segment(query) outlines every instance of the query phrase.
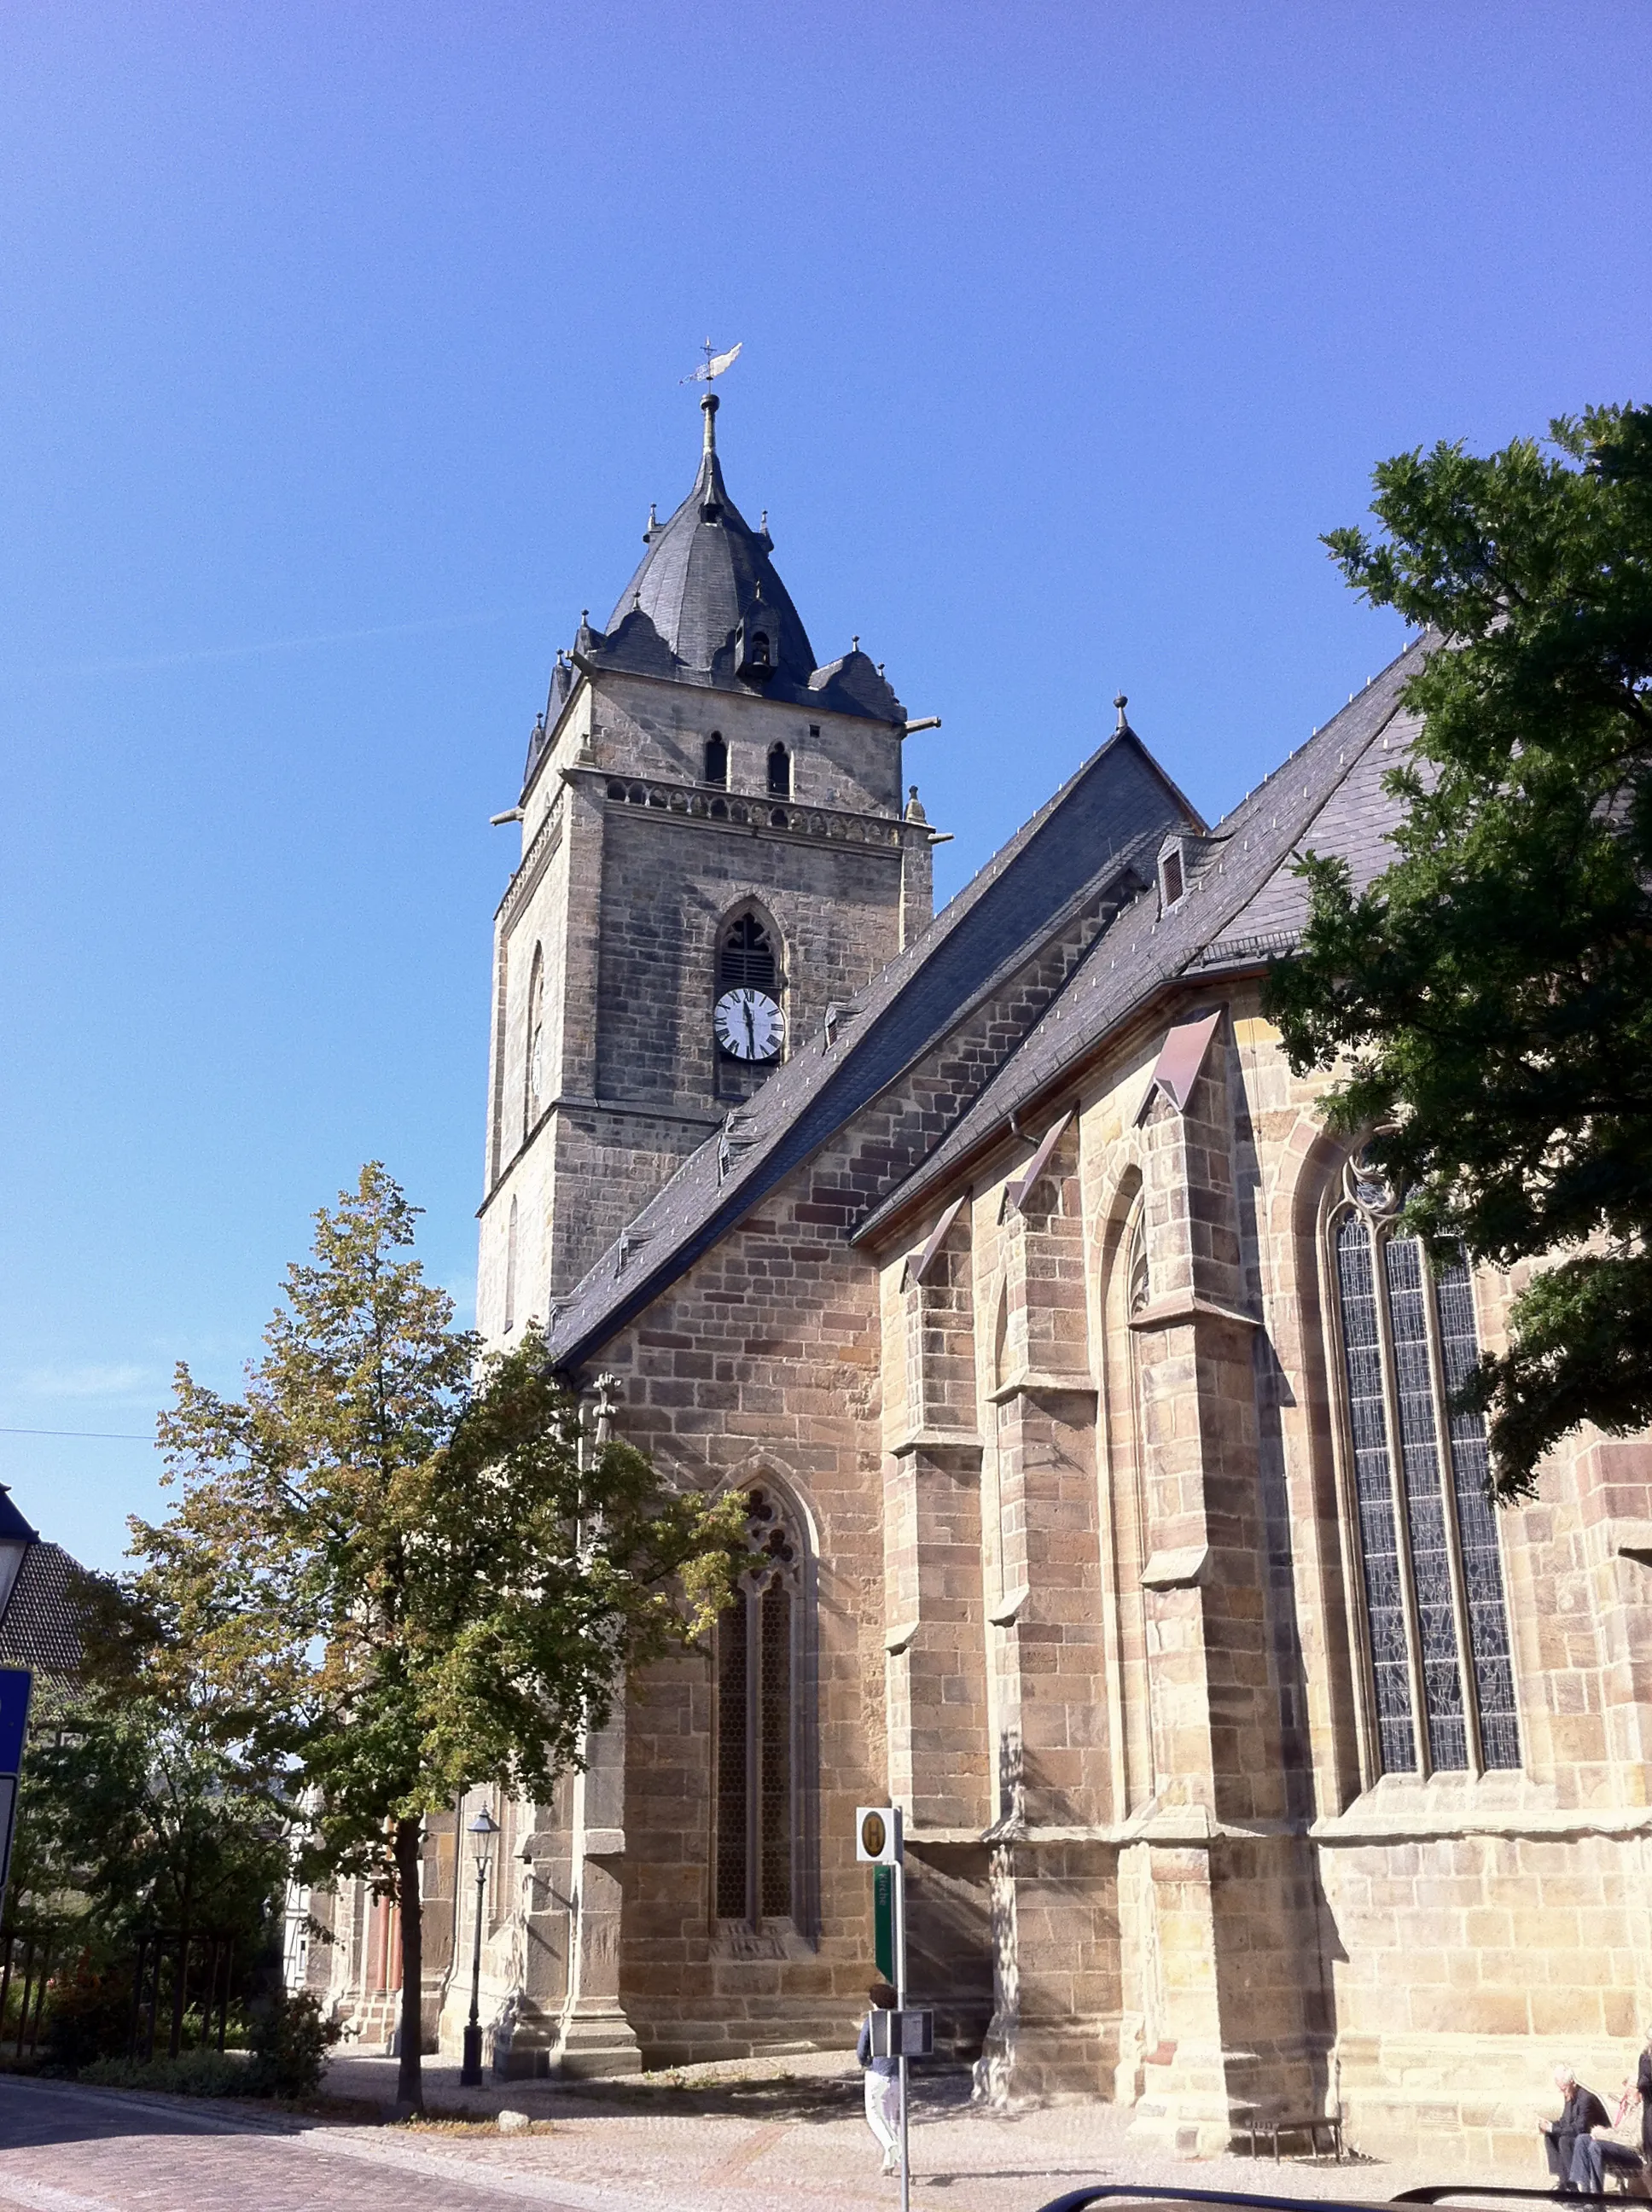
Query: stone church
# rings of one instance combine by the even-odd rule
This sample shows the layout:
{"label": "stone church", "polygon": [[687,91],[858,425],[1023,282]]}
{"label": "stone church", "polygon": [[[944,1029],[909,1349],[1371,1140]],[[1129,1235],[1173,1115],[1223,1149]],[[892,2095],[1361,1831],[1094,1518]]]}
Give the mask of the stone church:
{"label": "stone church", "polygon": [[[1493,1513],[1480,1425],[1449,1411],[1451,1385],[1503,1330],[1509,1279],[1428,1267],[1358,1154],[1331,1137],[1260,1009],[1265,972],[1303,923],[1302,848],[1344,854],[1364,881],[1382,867],[1395,805],[1382,785],[1415,734],[1399,698],[1424,647],[1413,646],[1215,824],[1166,776],[1127,720],[936,916],[930,827],[904,775],[905,708],[859,647],[822,665],[771,556],[726,489],[708,395],[699,471],[599,629],[583,620],[532,732],[518,807],[521,854],[496,913],[478,1316],[495,1345],[542,1318],[560,1371],[676,1481],[741,1492],[763,1559],[706,1650],[652,1669],[548,1806],[487,1802],[503,1826],[485,1889],[483,2009],[501,2072],[602,2071],[849,2044],[873,1966],[871,1882],[853,1857],[853,1808],[890,1800],[907,1819],[914,1995],[987,2096],[1084,2092],[1132,2106],[1139,2132],[1183,2151],[1223,2148],[1247,2115],[1340,2112],[1353,2142],[1527,2156],[1555,2061],[1615,2086],[1652,2014],[1648,1726],[1652,1709],[1652,1452],[1584,1432],[1553,1459],[1534,1505]],[[426,1869],[429,2030],[453,2050],[470,1998],[476,1793],[431,1827]],[[309,1966],[365,2040],[386,2034],[398,1975],[392,1915],[347,1891]]]}

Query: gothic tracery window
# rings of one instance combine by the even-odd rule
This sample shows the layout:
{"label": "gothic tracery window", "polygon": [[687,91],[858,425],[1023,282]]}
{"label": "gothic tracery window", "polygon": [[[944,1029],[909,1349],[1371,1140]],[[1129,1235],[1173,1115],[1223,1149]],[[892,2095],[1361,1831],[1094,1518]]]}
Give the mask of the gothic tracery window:
{"label": "gothic tracery window", "polygon": [[793,1916],[798,1779],[794,1722],[797,1698],[800,1549],[772,1492],[758,1486],[748,1493],[748,1535],[760,1559],[742,1576],[733,1602],[720,1619],[716,1633],[717,1719],[714,1908],[717,1917],[756,1925],[764,1919]]}
{"label": "gothic tracery window", "polygon": [[726,931],[719,956],[718,991],[745,988],[756,988],[774,995],[779,985],[778,965],[771,939],[756,915],[749,912],[740,915]]}
{"label": "gothic tracery window", "polygon": [[1393,1193],[1367,1169],[1351,1161],[1332,1231],[1368,1642],[1382,1771],[1402,1772],[1518,1767],[1520,1753],[1509,1628],[1483,1420],[1450,1409],[1450,1398],[1479,1359],[1471,1278],[1461,1256],[1432,1273],[1419,1240],[1394,1232]]}

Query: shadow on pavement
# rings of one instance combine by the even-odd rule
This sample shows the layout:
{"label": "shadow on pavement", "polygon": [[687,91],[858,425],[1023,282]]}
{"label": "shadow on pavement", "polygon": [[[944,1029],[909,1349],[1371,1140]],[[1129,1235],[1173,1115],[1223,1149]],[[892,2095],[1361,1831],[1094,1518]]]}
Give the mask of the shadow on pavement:
{"label": "shadow on pavement", "polygon": [[[238,2130],[242,2116],[228,2104],[207,2106],[199,2115],[117,2093],[52,2081],[0,2075],[0,2148],[19,2149],[143,2136],[192,2136]],[[259,2124],[253,2119],[246,2124],[256,2130]]]}

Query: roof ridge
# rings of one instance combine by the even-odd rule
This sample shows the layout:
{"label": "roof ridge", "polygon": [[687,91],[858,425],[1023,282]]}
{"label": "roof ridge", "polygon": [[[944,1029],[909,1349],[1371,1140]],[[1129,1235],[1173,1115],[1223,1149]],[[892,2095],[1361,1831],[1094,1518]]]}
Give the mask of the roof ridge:
{"label": "roof ridge", "polygon": [[[746,1106],[756,1126],[747,1129],[743,1156],[707,1188],[708,1220],[731,1219],[757,1201],[777,1151],[791,1152],[778,1172],[790,1172],[956,1026],[1003,980],[1068,923],[1084,902],[1138,867],[1149,844],[1155,849],[1182,801],[1139,737],[1129,731],[1113,732],[970,880],[919,938],[846,1002],[859,1015],[847,1036],[817,1051],[824,1030],[817,1028]],[[1084,872],[1060,902],[1017,924],[1012,910],[1005,918],[1015,934],[1001,951],[923,1016],[920,998],[911,996],[919,977],[940,965],[1000,887],[1017,878],[1034,846],[1084,793],[1100,792],[1108,763],[1126,760],[1161,802],[1154,822],[1104,848],[1080,835]],[[695,1148],[562,1300],[550,1333],[552,1354],[561,1362],[573,1358],[586,1330],[560,1331],[575,1308],[624,1276],[627,1239],[659,1226],[689,1187],[705,1184],[719,1147],[714,1135]],[[660,1284],[687,1263],[679,1249],[657,1243],[619,1307],[632,1308],[643,1285]],[[891,1043],[892,1018],[907,1004],[920,1006],[921,1033]],[[872,1088],[837,1109],[832,1101],[855,1091],[855,1077],[865,1071],[876,1079]],[[1060,854],[1052,854],[1058,872],[1039,878],[1040,884],[1059,884]],[[1095,825],[1075,814],[1076,828],[1092,834]]]}
{"label": "roof ridge", "polygon": [[[1410,644],[1217,824],[1221,848],[1191,881],[1184,900],[1169,914],[1156,914],[1143,929],[1144,901],[1135,901],[1136,933],[1126,939],[1132,908],[1124,908],[1097,939],[1068,983],[930,1156],[870,1212],[853,1234],[871,1236],[944,1178],[973,1151],[994,1140],[1014,1113],[1060,1079],[1078,1055],[1088,1054],[1156,989],[1184,973],[1251,902],[1403,708],[1400,695],[1412,672],[1413,658],[1430,645],[1427,634]],[[1332,774],[1316,791],[1312,780],[1295,805],[1281,805],[1266,832],[1253,826],[1265,793],[1312,750],[1321,761],[1339,741],[1343,748]],[[1108,977],[1123,964],[1137,964],[1138,985],[1102,1005],[1087,1034],[1065,1036],[1051,1066],[1037,1049],[1064,1021],[1084,1032],[1083,994],[1106,990],[1100,959],[1111,951]],[[1226,877],[1226,896],[1212,905],[1208,898]],[[1251,841],[1243,834],[1248,823],[1258,849],[1245,859]],[[1351,742],[1347,726],[1351,716],[1360,727]]]}

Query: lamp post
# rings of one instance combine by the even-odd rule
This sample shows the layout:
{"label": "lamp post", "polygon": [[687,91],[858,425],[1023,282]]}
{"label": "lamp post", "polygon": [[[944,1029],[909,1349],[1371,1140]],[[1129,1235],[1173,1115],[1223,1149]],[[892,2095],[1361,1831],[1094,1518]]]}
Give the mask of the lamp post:
{"label": "lamp post", "polygon": [[483,2085],[482,2034],[479,2016],[479,1987],[485,1890],[494,1839],[501,1832],[484,1806],[470,1825],[468,1832],[473,1840],[477,1888],[470,2017],[464,2033],[464,2052],[460,2079],[461,2086],[476,2087]]}

